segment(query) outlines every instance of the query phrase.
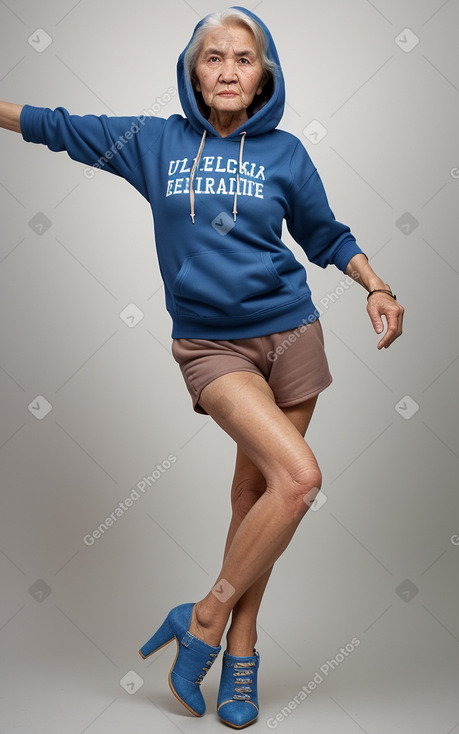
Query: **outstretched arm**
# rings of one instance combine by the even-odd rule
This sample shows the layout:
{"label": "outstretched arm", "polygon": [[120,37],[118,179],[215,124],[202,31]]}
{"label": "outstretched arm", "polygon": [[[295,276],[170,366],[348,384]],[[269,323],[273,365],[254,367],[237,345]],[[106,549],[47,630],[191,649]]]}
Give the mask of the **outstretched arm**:
{"label": "outstretched arm", "polygon": [[[165,119],[154,116],[140,116],[72,115],[63,107],[52,109],[27,105],[16,105],[0,101],[0,126],[20,133],[26,142],[44,144],[51,150],[56,152],[65,151],[72,159],[95,169],[103,170],[124,178],[136,188],[146,199],[149,195],[143,167],[144,157],[151,152],[162,133]],[[93,171],[86,176],[91,179]]]}
{"label": "outstretched arm", "polygon": [[[381,334],[384,329],[383,315],[387,322],[387,331],[377,345],[378,349],[387,348],[402,332],[404,309],[391,295],[381,292],[376,292],[368,298],[367,310],[376,333]],[[365,255],[359,253],[350,259],[345,272],[369,292],[376,290],[390,290],[389,286],[377,276],[371,267]]]}
{"label": "outstretched arm", "polygon": [[20,114],[22,109],[22,105],[0,101],[0,127],[14,132],[21,133],[20,120]]}

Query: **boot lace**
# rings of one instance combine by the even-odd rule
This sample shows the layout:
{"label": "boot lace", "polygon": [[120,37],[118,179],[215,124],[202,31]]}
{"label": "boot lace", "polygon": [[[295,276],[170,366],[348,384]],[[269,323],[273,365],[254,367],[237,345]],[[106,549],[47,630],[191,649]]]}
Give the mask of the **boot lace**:
{"label": "boot lace", "polygon": [[235,663],[233,673],[234,679],[234,689],[233,700],[247,700],[251,698],[252,689],[251,685],[253,682],[253,672],[250,668],[254,667],[257,664],[254,661]]}
{"label": "boot lace", "polygon": [[209,655],[210,660],[207,660],[205,665],[202,669],[203,672],[201,673],[195,682],[196,684],[200,685],[208,671],[214,662],[218,654],[219,653],[215,653],[211,652]]}

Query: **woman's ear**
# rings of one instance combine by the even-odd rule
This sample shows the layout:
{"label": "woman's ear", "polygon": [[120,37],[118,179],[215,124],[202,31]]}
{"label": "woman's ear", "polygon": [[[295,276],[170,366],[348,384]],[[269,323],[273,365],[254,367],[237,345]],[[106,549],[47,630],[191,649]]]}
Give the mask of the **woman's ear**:
{"label": "woman's ear", "polygon": [[201,87],[199,83],[199,81],[195,73],[193,72],[191,76],[191,81],[193,89],[198,92],[201,92]]}
{"label": "woman's ear", "polygon": [[265,70],[262,75],[261,81],[259,86],[256,92],[256,96],[262,94],[264,87],[268,81],[270,76],[269,73]]}

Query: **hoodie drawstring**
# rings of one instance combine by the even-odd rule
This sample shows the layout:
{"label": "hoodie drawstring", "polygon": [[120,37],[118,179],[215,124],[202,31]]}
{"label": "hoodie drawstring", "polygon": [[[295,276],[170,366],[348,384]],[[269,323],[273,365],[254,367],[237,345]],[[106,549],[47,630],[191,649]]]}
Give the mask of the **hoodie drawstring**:
{"label": "hoodie drawstring", "polygon": [[242,132],[241,137],[239,153],[239,157],[237,174],[236,179],[236,189],[234,197],[233,212],[233,221],[236,222],[237,218],[237,201],[239,185],[239,176],[242,168],[243,158],[243,151],[246,132]]}
{"label": "hoodie drawstring", "polygon": [[199,149],[191,170],[190,177],[189,191],[190,195],[190,214],[193,225],[195,221],[195,194],[193,186],[195,174],[200,160],[205,143],[206,135],[206,130],[204,130]]}
{"label": "hoodie drawstring", "polygon": [[[190,199],[190,214],[193,225],[195,222],[195,194],[193,186],[196,170],[197,170],[204,147],[206,138],[206,130],[204,130],[199,149],[191,170],[190,175],[189,193]],[[236,187],[233,205],[233,219],[235,223],[237,219],[237,203],[239,184],[239,177],[242,169],[243,159],[243,151],[246,132],[242,132],[240,144],[238,166],[236,174]]]}

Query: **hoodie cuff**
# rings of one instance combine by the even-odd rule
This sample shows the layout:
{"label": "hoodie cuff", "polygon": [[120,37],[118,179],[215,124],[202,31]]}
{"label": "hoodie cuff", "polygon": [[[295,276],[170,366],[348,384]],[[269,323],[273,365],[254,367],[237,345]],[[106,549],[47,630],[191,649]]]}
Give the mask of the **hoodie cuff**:
{"label": "hoodie cuff", "polygon": [[341,246],[339,250],[335,255],[333,261],[336,267],[344,273],[346,272],[346,269],[349,262],[355,254],[363,254],[367,257],[358,245],[354,238],[345,241]]}
{"label": "hoodie cuff", "polygon": [[41,129],[42,127],[41,122],[45,109],[46,108],[36,107],[29,105],[24,105],[21,111],[20,118],[20,127],[23,138],[26,142],[41,143],[45,143]]}

